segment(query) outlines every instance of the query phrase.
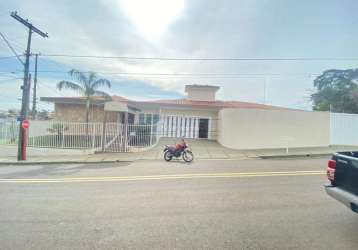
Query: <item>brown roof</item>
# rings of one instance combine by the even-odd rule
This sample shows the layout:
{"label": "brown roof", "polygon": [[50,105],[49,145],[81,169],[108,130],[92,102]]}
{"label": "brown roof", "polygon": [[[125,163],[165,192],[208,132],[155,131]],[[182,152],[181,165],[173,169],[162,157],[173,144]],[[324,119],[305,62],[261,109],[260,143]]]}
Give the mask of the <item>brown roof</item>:
{"label": "brown roof", "polygon": [[112,96],[111,97],[113,101],[126,102],[131,101],[133,100],[130,100],[124,97],[116,95]]}
{"label": "brown roof", "polygon": [[[218,109],[223,108],[241,108],[264,109],[290,109],[288,108],[262,104],[246,102],[236,101],[223,101],[219,100],[215,101],[197,101],[185,99],[172,99],[164,100],[142,101],[136,101],[128,99],[124,97],[115,95],[116,96],[112,96],[112,100],[115,101],[130,103],[131,105],[140,104],[153,104],[175,106],[181,106],[201,108],[214,108]],[[40,100],[43,101],[58,103],[85,104],[85,97],[41,97]],[[95,97],[95,104],[103,104],[106,100],[102,97]]]}
{"label": "brown roof", "polygon": [[[83,104],[86,102],[86,98],[84,97],[41,97],[40,100],[41,101],[51,102],[56,103],[60,103],[77,104]],[[93,100],[95,104],[104,103],[105,99],[102,97],[95,98],[91,100]]]}
{"label": "brown roof", "polygon": [[171,105],[190,106],[204,108],[243,108],[264,109],[290,109],[288,108],[287,108],[276,106],[262,104],[246,102],[236,101],[220,101],[222,100],[214,101],[197,101],[185,99],[168,99],[170,100],[166,100],[144,101],[139,103],[147,103],[160,104]]}

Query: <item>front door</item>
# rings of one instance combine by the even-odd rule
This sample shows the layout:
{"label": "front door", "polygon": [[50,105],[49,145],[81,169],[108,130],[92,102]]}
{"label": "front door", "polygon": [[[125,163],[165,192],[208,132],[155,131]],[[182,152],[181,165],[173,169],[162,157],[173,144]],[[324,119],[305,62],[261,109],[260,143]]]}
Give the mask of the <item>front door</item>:
{"label": "front door", "polygon": [[208,138],[208,131],[209,123],[209,119],[200,119],[199,122],[199,138]]}

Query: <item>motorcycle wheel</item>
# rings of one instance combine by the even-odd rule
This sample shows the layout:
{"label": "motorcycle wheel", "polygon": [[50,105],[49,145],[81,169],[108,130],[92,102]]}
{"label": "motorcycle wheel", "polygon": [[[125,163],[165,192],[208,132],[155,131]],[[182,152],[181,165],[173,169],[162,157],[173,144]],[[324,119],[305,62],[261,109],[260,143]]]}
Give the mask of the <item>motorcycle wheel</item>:
{"label": "motorcycle wheel", "polygon": [[164,160],[167,161],[167,162],[172,160],[173,156],[172,155],[168,150],[167,152],[165,152],[164,156]]}
{"label": "motorcycle wheel", "polygon": [[188,163],[193,161],[194,157],[193,153],[190,151],[185,151],[184,153],[183,151],[183,155],[182,157],[185,162],[189,162]]}

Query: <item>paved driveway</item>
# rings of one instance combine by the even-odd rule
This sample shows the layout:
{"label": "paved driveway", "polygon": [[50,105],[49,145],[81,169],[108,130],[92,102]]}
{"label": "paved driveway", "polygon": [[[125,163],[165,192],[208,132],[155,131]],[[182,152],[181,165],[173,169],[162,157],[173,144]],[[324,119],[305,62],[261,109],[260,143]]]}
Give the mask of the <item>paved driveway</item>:
{"label": "paved driveway", "polygon": [[[246,156],[242,151],[229,149],[222,146],[216,141],[204,139],[186,139],[186,140],[194,154],[196,159],[213,159],[211,158],[220,159],[226,159],[230,158],[241,159],[246,158]],[[142,153],[141,159],[163,159],[163,149],[165,145],[174,145],[179,142],[180,142],[180,138],[161,138],[158,144],[151,149],[147,151]]]}

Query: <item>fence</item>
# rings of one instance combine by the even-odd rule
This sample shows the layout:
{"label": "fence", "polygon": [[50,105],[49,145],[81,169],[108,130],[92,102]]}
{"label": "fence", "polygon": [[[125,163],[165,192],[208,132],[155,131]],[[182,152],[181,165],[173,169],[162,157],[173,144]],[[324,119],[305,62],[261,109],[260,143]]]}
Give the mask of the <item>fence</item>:
{"label": "fence", "polygon": [[333,145],[358,145],[358,115],[356,114],[335,113],[331,113],[330,116],[330,144]]}
{"label": "fence", "polygon": [[19,126],[16,121],[17,120],[6,120],[8,121],[4,121],[0,122],[0,144],[5,145],[13,145],[17,144],[19,132]]}
{"label": "fence", "polygon": [[53,148],[76,149],[95,149],[101,145],[102,123],[72,123],[68,122],[46,121],[30,121],[30,125],[28,133],[28,147],[44,147]]}
{"label": "fence", "polygon": [[[103,123],[77,123],[57,121],[30,121],[30,126],[28,132],[27,143],[29,147],[44,148],[79,149],[90,149],[95,151],[114,152],[137,152],[148,148],[157,143],[159,139],[158,124],[148,125],[135,125],[131,124],[127,125],[118,123],[108,123],[103,126]],[[5,122],[0,123],[0,144],[5,145],[11,145],[17,143],[19,124],[15,121]]]}
{"label": "fence", "polygon": [[116,123],[107,123],[105,126],[103,143],[102,147],[102,151],[107,152],[135,152],[141,151],[150,147],[158,142],[160,136],[158,132],[159,126],[158,124],[148,125],[138,125],[128,124],[128,125]]}
{"label": "fence", "polygon": [[[194,135],[194,139],[198,133],[196,132],[198,124],[198,120],[187,120],[182,126],[183,120],[179,120],[169,119],[170,123],[161,121],[152,125],[146,125],[111,123],[106,123],[104,127],[102,123],[79,123],[56,121],[30,121],[30,127],[28,133],[28,147],[47,148],[78,149],[89,149],[94,151],[115,152],[136,152],[144,150],[156,144],[161,136],[168,136],[168,127],[181,128],[176,131],[182,131],[185,124],[189,124],[188,135]],[[330,126],[329,145],[358,145],[358,114],[331,113],[329,118]],[[18,140],[19,128],[18,122],[14,120],[0,122],[0,145],[16,145]],[[281,138],[280,145],[285,144],[289,145],[291,138]],[[179,136],[177,133],[171,136]]]}

